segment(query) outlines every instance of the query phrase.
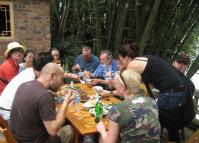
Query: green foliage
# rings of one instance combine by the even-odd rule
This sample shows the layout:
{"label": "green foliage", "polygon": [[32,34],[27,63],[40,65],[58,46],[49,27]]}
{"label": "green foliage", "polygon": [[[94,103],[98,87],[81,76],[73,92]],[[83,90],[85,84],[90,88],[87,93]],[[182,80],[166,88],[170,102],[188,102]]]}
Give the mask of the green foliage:
{"label": "green foliage", "polygon": [[[198,53],[194,51],[199,48],[196,44],[199,28],[197,28],[199,16],[198,14],[199,8],[198,0],[122,0],[51,0],[51,19],[52,45],[56,47],[60,47],[60,51],[67,52],[61,55],[63,60],[66,58],[70,66],[76,55],[80,50],[82,45],[88,45],[92,47],[94,53],[98,55],[102,49],[108,49],[112,51],[115,56],[119,47],[124,43],[138,42],[141,46],[141,54],[154,54],[169,60],[176,54],[182,51],[188,53],[193,62]],[[199,62],[192,65],[198,67]],[[194,70],[190,73],[192,73],[198,68],[189,68]],[[70,50],[72,54],[68,52]]]}
{"label": "green foliage", "polygon": [[80,54],[81,54],[81,50],[82,46],[83,46],[81,41],[75,37],[73,36],[71,36],[66,39],[67,40],[63,40],[60,42],[56,42],[56,44],[54,40],[54,44],[53,47],[55,47],[60,51],[60,55],[62,63],[62,64],[65,68],[65,70],[70,70],[74,63],[76,57]]}
{"label": "green foliage", "polygon": [[[198,37],[199,33],[199,25],[197,25],[193,30],[193,31],[187,39],[184,45],[183,44],[182,50],[189,54],[190,60],[191,58],[192,65],[191,65],[187,74],[190,77],[192,77],[195,72],[199,69],[199,35]],[[199,23],[199,18],[198,21]]]}

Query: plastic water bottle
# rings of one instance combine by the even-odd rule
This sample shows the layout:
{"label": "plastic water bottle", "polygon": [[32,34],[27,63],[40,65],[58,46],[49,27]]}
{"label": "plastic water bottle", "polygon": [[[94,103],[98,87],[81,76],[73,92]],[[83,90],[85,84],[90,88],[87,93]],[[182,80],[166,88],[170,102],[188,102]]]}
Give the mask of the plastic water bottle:
{"label": "plastic water bottle", "polygon": [[79,91],[76,91],[76,97],[75,95],[73,103],[74,105],[74,111],[76,112],[80,112],[80,103],[81,97]]}
{"label": "plastic water bottle", "polygon": [[71,81],[70,84],[70,86],[73,90],[74,86],[74,81]]}

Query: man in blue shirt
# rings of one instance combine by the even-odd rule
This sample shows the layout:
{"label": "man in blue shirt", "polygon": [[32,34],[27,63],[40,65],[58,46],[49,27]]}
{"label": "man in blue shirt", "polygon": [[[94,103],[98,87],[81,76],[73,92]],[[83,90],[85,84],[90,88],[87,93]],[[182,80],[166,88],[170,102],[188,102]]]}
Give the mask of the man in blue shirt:
{"label": "man in blue shirt", "polygon": [[103,84],[108,85],[108,83],[111,81],[108,79],[113,79],[114,74],[116,73],[118,69],[117,66],[117,61],[114,59],[113,58],[112,53],[108,50],[103,50],[102,52],[101,50],[100,57],[100,63],[97,68],[93,73],[87,73],[87,76],[91,77],[92,78],[93,78],[90,84],[95,85],[99,84]]}
{"label": "man in blue shirt", "polygon": [[73,71],[83,71],[85,70],[90,72],[94,72],[97,67],[99,64],[99,58],[93,54],[92,53],[91,48],[87,46],[85,46],[84,48],[83,46],[82,53],[83,54],[81,54],[77,57],[73,67],[72,68]]}
{"label": "man in blue shirt", "polygon": [[106,79],[108,75],[106,74],[109,72],[113,72],[114,74],[117,70],[117,62],[114,58],[113,60],[112,53],[108,50],[103,50],[102,52],[101,50],[100,57],[100,63],[96,70],[94,72],[92,76],[97,78],[101,77],[102,79]]}

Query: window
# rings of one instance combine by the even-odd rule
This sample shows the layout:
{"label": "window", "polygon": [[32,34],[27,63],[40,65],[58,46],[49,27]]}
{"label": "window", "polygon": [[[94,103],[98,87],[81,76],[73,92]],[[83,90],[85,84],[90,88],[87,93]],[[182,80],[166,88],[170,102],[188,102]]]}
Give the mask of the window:
{"label": "window", "polygon": [[1,21],[0,28],[0,39],[13,39],[14,37],[14,29],[13,14],[13,6],[12,2],[0,1],[0,17]]}

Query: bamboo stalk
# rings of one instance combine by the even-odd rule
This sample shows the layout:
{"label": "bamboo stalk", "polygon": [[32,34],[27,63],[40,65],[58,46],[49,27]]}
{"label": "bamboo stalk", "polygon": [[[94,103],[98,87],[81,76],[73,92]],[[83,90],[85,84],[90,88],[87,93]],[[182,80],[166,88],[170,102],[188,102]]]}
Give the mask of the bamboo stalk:
{"label": "bamboo stalk", "polygon": [[159,11],[159,7],[161,2],[161,0],[156,0],[154,3],[153,7],[151,12],[147,23],[140,43],[140,54],[142,54],[144,52],[146,44],[149,39],[150,36],[149,36],[151,32],[152,28],[152,27],[154,24],[154,22],[157,17]]}

